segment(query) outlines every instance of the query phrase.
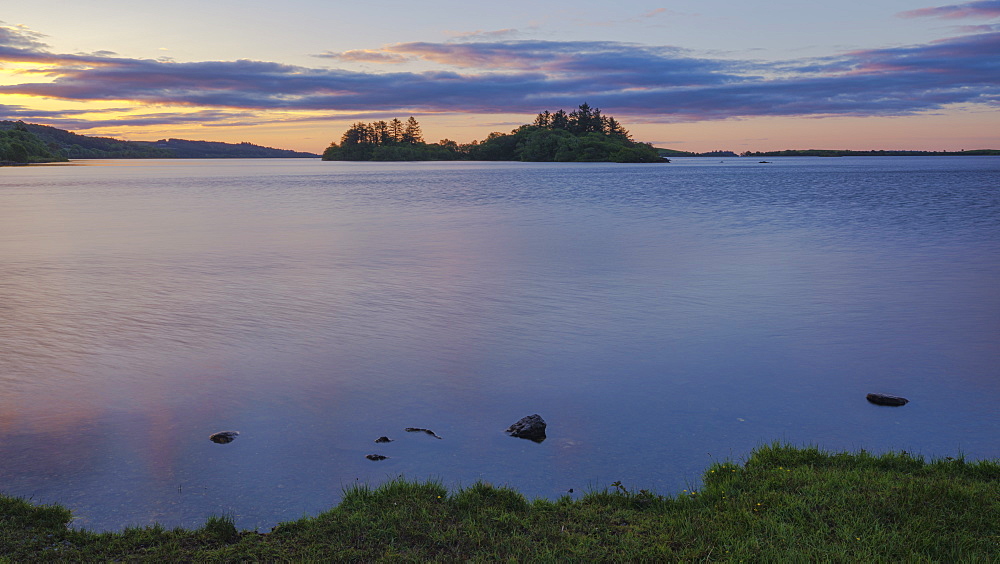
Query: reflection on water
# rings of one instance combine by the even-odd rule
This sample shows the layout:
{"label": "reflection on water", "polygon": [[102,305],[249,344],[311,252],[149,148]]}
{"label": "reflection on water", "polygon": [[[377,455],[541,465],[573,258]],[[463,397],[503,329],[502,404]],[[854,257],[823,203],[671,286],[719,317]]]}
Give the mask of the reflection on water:
{"label": "reflection on water", "polygon": [[[995,457],[1000,355],[1000,158],[776,159],[773,165],[680,159],[669,165],[423,163],[383,164],[304,161],[98,161],[80,165],[4,169],[0,185],[0,491],[74,508],[78,526],[114,530],[130,524],[200,525],[208,515],[231,514],[241,527],[261,527],[319,512],[336,503],[344,486],[402,475],[467,485],[478,479],[510,484],[531,496],[555,497],[616,481],[669,493],[691,486],[711,460],[737,459],[762,442],[816,443],[831,449],[900,449],[937,456]],[[504,436],[506,426],[533,412],[548,420],[548,441],[538,444]],[[911,398],[906,408],[880,408],[863,401],[872,390]],[[240,430],[239,438],[228,446],[208,442],[209,433]],[[432,428],[444,439],[402,432],[408,426]],[[391,457],[378,463],[363,458],[374,451]],[[385,446],[372,442],[383,434],[398,440]]]}

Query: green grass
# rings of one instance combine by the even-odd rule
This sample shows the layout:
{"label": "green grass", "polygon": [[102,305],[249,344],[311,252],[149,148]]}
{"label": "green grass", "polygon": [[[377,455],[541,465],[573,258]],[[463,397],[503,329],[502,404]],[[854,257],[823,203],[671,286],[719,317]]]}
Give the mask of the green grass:
{"label": "green grass", "polygon": [[412,561],[591,561],[686,561],[995,562],[1000,561],[1000,463],[993,461],[969,462],[959,458],[928,462],[900,452],[876,456],[865,452],[832,454],[815,449],[776,444],[757,448],[744,464],[719,463],[706,470],[702,489],[666,497],[614,483],[609,490],[591,492],[579,499],[528,500],[514,490],[482,483],[451,493],[436,482],[419,483],[394,481],[373,489],[364,486],[349,489],[338,506],[318,516],[281,524],[268,534],[237,530],[230,518],[213,516],[200,530],[170,530],[154,527],[99,534],[67,528],[71,512],[58,506],[35,506],[19,499],[0,496],[0,560],[13,562],[47,560],[133,560],[206,561],[265,560]]}

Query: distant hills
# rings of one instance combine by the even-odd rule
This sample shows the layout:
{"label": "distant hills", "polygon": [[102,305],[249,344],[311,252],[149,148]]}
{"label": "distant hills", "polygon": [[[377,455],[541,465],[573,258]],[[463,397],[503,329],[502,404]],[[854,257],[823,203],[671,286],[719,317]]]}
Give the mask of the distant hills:
{"label": "distant hills", "polygon": [[745,152],[740,156],[755,157],[804,156],[832,157],[855,156],[995,156],[1000,155],[1000,150],[986,149],[958,151],[919,151],[897,150],[875,150],[867,151],[811,149],[807,150],[790,150],[759,152]]}
{"label": "distant hills", "polygon": [[739,155],[733,151],[719,150],[701,153],[691,152],[671,149],[659,148],[655,148],[661,157],[669,158],[670,157],[738,157]]}
{"label": "distant hills", "polygon": [[788,156],[833,157],[856,156],[994,156],[1000,155],[1000,150],[986,149],[959,151],[919,151],[897,150],[873,150],[869,151],[817,149],[756,152],[747,151],[739,155],[735,152],[722,150],[699,153],[661,148],[656,148],[657,152],[663,157],[779,157]]}
{"label": "distant hills", "polygon": [[[323,155],[326,160],[606,160],[633,162],[662,161],[671,157],[769,157],[792,156],[832,157],[855,156],[1000,156],[1000,150],[931,151],[879,150],[865,151],[816,149],[737,153],[723,150],[700,153],[653,147],[632,141],[628,133],[612,118],[601,116],[598,110],[584,106],[569,115],[563,112],[539,114],[534,124],[522,126],[508,135],[494,133],[484,141],[463,145],[447,140],[439,144],[425,144],[419,136],[419,127],[413,119],[413,142],[358,143],[332,144]],[[49,126],[0,119],[0,165],[64,161],[69,159],[220,158],[319,158],[319,154],[266,147],[246,142],[236,143],[185,140],[172,138],[151,142],[87,136]],[[370,136],[379,133],[374,126],[386,126],[390,138],[392,123],[378,122],[374,124],[356,124],[345,136],[363,126]],[[369,149],[372,154],[346,155],[347,149]],[[584,118],[589,124],[586,128],[575,122]],[[407,130],[403,128],[399,137],[405,137]]]}
{"label": "distant hills", "polygon": [[11,131],[26,132],[33,138],[37,138],[47,150],[49,158],[33,153],[27,160],[13,159],[17,162],[50,162],[56,160],[98,158],[102,159],[181,158],[319,158],[318,154],[265,147],[245,142],[236,144],[219,142],[166,139],[153,142],[137,141],[125,141],[111,138],[86,136],[49,126],[12,121],[0,121],[0,132],[6,133]]}

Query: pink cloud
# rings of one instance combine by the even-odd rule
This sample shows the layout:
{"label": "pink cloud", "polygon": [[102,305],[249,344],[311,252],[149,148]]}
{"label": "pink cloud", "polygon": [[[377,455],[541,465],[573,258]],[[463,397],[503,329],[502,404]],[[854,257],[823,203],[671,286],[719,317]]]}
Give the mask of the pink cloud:
{"label": "pink cloud", "polygon": [[960,4],[937,7],[924,8],[902,12],[897,15],[901,17],[908,18],[927,17],[933,17],[947,19],[976,18],[995,18],[1000,17],[1000,0],[981,0]]}
{"label": "pink cloud", "polygon": [[[771,63],[694,57],[677,47],[596,41],[512,41],[397,44],[379,50],[327,54],[367,61],[396,57],[434,61],[462,70],[411,72],[365,72],[296,66],[264,61],[223,61],[175,62],[94,55],[51,54],[41,42],[18,29],[0,27],[0,61],[34,61],[41,64],[22,73],[47,75],[47,82],[0,85],[0,93],[79,101],[126,101],[153,106],[198,107],[209,110],[194,117],[203,125],[253,120],[278,121],[288,118],[256,112],[275,110],[327,112],[492,113],[529,113],[587,102],[617,114],[637,118],[679,121],[723,119],[746,116],[910,115],[964,103],[1000,107],[1000,32],[989,32],[909,46],[846,53],[832,57]],[[187,113],[135,115],[138,124],[187,120]],[[29,119],[32,110],[17,106],[0,106],[0,117]],[[35,115],[46,120],[90,120],[73,114]]]}
{"label": "pink cloud", "polygon": [[411,61],[411,58],[389,52],[376,50],[366,50],[361,49],[341,52],[328,52],[313,56],[321,58],[328,58],[346,62],[376,63],[379,64],[399,64]]}

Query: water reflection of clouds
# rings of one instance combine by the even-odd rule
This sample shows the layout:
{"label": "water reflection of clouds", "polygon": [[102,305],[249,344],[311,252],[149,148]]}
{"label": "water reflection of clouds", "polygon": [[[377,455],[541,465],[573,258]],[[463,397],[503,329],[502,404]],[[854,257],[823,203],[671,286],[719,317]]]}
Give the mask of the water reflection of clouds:
{"label": "water reflection of clouds", "polygon": [[[656,169],[589,165],[524,166],[460,163],[451,181],[445,166],[359,165],[341,171],[304,163],[302,178],[278,164],[260,192],[235,190],[231,164],[191,165],[167,196],[143,184],[108,208],[137,216],[99,231],[85,229],[93,220],[20,226],[29,232],[64,229],[73,246],[32,254],[0,241],[6,260],[22,265],[0,273],[11,355],[0,356],[6,387],[0,402],[4,487],[83,507],[89,521],[110,528],[160,515],[166,523],[200,524],[206,514],[233,511],[245,527],[319,513],[335,501],[343,485],[398,476],[470,483],[479,477],[545,496],[616,480],[670,491],[689,486],[712,457],[739,456],[761,440],[821,441],[830,448],[887,448],[921,441],[949,455],[957,437],[989,437],[996,354],[996,265],[981,238],[991,224],[981,218],[958,230],[949,215],[935,247],[924,244],[927,225],[890,228],[824,200],[808,213],[791,213],[813,198],[769,185],[767,177],[703,165]],[[539,445],[505,436],[504,427],[536,411],[550,422],[550,439]],[[862,399],[869,390],[913,395],[905,411],[875,411]],[[55,208],[103,218],[100,201],[119,193],[112,186],[88,204],[66,192]],[[572,180],[548,190],[527,188],[533,175],[553,172]],[[737,175],[748,211],[711,177]],[[225,429],[243,433],[229,446],[210,443],[207,434]],[[197,171],[226,169],[225,182],[201,183]],[[406,426],[431,427],[445,439],[403,434]],[[417,190],[424,172],[439,188],[432,193]],[[391,457],[379,464],[363,459],[377,448]],[[383,434],[398,440],[378,447],[371,441]],[[170,217],[177,217],[183,233],[170,232]],[[202,238],[215,227],[228,233]],[[627,182],[611,172],[628,169]]]}

